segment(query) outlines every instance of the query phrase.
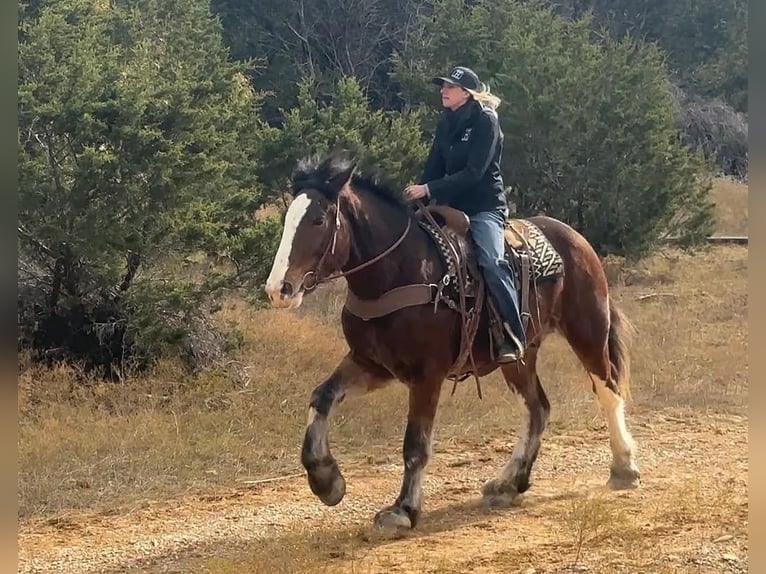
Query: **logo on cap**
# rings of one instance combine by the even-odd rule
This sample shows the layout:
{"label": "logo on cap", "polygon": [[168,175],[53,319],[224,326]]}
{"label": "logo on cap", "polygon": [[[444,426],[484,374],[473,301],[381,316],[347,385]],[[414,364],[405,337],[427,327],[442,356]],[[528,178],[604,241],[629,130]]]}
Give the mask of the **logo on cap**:
{"label": "logo on cap", "polygon": [[460,80],[464,74],[464,71],[460,69],[456,69],[452,71],[451,76],[452,78],[456,80]]}

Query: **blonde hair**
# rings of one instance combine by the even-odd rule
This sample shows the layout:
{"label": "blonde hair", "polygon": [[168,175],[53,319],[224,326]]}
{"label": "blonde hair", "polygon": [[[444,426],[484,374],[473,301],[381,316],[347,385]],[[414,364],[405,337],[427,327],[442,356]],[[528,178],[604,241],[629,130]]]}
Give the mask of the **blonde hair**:
{"label": "blonde hair", "polygon": [[465,88],[468,93],[476,100],[494,110],[501,104],[501,100],[498,96],[491,94],[490,87],[482,82],[480,91],[477,91]]}

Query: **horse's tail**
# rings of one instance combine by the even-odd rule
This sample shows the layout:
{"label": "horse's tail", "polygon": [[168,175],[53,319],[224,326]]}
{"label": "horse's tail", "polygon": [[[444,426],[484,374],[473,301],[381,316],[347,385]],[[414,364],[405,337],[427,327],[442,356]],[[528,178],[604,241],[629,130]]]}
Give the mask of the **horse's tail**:
{"label": "horse's tail", "polygon": [[630,351],[632,344],[632,336],[635,330],[631,323],[620,308],[616,304],[610,297],[609,301],[610,325],[608,336],[608,351],[613,370],[612,375],[623,399],[630,400]]}

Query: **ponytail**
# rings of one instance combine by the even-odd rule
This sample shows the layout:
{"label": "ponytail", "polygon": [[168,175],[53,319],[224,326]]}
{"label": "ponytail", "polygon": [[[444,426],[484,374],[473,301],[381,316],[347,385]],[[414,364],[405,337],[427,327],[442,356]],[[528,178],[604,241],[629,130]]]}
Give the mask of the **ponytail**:
{"label": "ponytail", "polygon": [[494,110],[500,105],[501,99],[497,96],[491,93],[490,88],[482,82],[481,91],[467,90],[475,100],[489,107]]}

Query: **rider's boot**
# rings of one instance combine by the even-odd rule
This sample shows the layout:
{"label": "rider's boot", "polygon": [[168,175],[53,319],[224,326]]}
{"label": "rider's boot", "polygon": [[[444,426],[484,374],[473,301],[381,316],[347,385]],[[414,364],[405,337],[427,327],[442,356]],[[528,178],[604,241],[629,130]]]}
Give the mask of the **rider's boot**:
{"label": "rider's boot", "polygon": [[525,346],[513,332],[508,323],[503,323],[504,339],[499,343],[496,354],[498,363],[504,364],[518,361],[523,359]]}

